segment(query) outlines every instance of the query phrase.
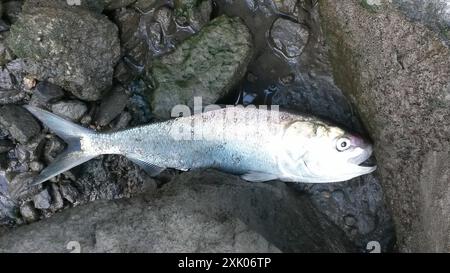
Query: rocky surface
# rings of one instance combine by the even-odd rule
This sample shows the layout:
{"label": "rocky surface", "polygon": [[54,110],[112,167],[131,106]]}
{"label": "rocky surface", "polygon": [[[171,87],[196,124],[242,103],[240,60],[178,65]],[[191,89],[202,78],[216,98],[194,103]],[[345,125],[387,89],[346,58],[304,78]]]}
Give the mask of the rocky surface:
{"label": "rocky surface", "polygon": [[19,228],[5,236],[0,237],[0,252],[65,252],[68,241],[76,241],[80,243],[82,252],[279,252],[328,251],[332,252],[353,251],[354,249],[340,230],[325,220],[323,216],[313,208],[307,198],[280,183],[268,184],[254,184],[245,182],[236,177],[213,171],[204,171],[183,174],[155,194],[150,193],[131,199],[112,202],[98,202],[66,211],[47,220]]}
{"label": "rocky surface", "polygon": [[400,13],[390,4],[382,2],[375,9],[356,1],[332,1],[322,0],[321,11],[329,45],[336,82],[348,95],[355,104],[375,143],[375,149],[382,185],[394,217],[397,231],[399,250],[409,252],[448,252],[450,244],[450,212],[448,208],[449,192],[450,138],[450,52],[438,35],[422,25],[412,22]]}
{"label": "rocky surface", "polygon": [[[192,5],[193,1],[140,0],[136,1],[82,1],[80,6],[70,6],[66,0],[26,1],[22,10],[20,1],[5,2],[4,28],[0,21],[0,59],[4,64],[0,71],[0,104],[22,111],[21,104],[31,104],[70,118],[83,126],[102,131],[122,129],[155,121],[162,115],[150,107],[147,99],[158,91],[159,101],[154,108],[167,109],[167,104],[193,101],[194,87],[204,93],[204,104],[215,102],[226,104],[242,103],[277,104],[295,111],[314,114],[344,125],[363,134],[364,128],[353,105],[335,84],[321,25],[317,1],[278,0],[274,1],[199,1],[200,5]],[[53,223],[65,221],[68,214],[81,223],[88,208],[98,208],[97,214],[106,225],[97,236],[117,240],[86,244],[88,251],[161,251],[198,246],[205,251],[366,251],[368,241],[379,241],[382,251],[391,251],[395,239],[389,213],[384,204],[378,174],[367,176],[343,183],[329,185],[287,184],[280,183],[253,185],[227,175],[209,171],[179,175],[178,171],[168,170],[152,180],[138,167],[122,156],[101,156],[58,176],[38,187],[27,189],[25,185],[64,149],[65,144],[43,126],[26,142],[18,141],[17,136],[0,127],[0,226],[17,227],[11,234],[32,234],[31,229],[49,228]],[[155,226],[160,230],[187,231],[176,238],[165,233],[161,240],[144,232],[153,229],[142,225],[163,215]],[[190,209],[204,206],[209,200],[214,209],[191,221],[186,219]],[[128,229],[129,218],[139,225],[139,233],[131,239],[116,233]],[[27,46],[27,56],[15,56],[8,43],[10,35],[19,46]],[[107,222],[118,213],[130,216],[115,229],[116,222]],[[155,205],[157,209],[142,215],[132,208],[134,204],[139,208]],[[72,87],[73,83],[93,88],[81,96]],[[47,249],[66,252],[67,240],[60,245],[57,241]],[[24,116],[14,114],[9,123],[19,128]],[[140,236],[145,240],[154,240],[157,249],[137,242]],[[95,236],[95,229],[86,225],[77,231]],[[55,15],[68,15],[69,21],[55,20]],[[218,241],[216,231],[225,234],[226,241]],[[180,211],[176,219],[167,212]],[[223,211],[228,217],[225,222],[220,222]],[[35,19],[44,25],[31,25]],[[74,36],[82,39],[75,46]],[[102,203],[88,204],[97,200],[106,200]],[[105,202],[112,199],[125,199],[121,201]],[[147,192],[144,196],[133,198],[143,192]],[[155,79],[164,83],[159,87]],[[89,225],[98,220],[91,218]],[[67,70],[69,64],[75,71]],[[83,96],[96,94],[95,98]],[[49,31],[51,25],[58,28]]]}
{"label": "rocky surface", "polygon": [[230,18],[226,16],[222,16],[215,19],[202,29],[200,33],[190,38],[183,43],[172,53],[163,57],[152,65],[146,79],[154,90],[148,91],[153,113],[163,118],[169,118],[173,107],[180,104],[187,105],[193,107],[195,97],[201,97],[205,105],[214,103],[220,98],[227,94],[236,82],[244,76],[246,67],[252,56],[252,44],[251,35],[245,25],[237,18]]}
{"label": "rocky surface", "polygon": [[81,99],[88,100],[98,100],[106,89],[112,86],[113,69],[119,58],[120,50],[117,27],[103,15],[96,14],[84,9],[71,7],[67,8],[43,7],[32,6],[22,13],[18,21],[11,27],[11,34],[8,39],[8,44],[17,56],[35,61],[38,65],[28,68],[28,73],[40,80],[46,80],[62,87]]}

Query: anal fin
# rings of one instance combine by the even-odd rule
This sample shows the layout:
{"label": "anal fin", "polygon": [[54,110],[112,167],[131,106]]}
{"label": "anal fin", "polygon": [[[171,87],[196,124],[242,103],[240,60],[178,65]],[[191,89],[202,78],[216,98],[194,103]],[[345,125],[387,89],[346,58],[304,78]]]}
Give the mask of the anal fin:
{"label": "anal fin", "polygon": [[146,162],[142,160],[132,156],[127,156],[132,162],[136,164],[148,174],[153,177],[158,175],[163,171],[166,169],[166,168],[158,166],[148,162]]}
{"label": "anal fin", "polygon": [[259,172],[250,172],[243,175],[241,175],[241,178],[247,181],[254,182],[265,182],[277,179],[278,178],[276,175],[267,173]]}

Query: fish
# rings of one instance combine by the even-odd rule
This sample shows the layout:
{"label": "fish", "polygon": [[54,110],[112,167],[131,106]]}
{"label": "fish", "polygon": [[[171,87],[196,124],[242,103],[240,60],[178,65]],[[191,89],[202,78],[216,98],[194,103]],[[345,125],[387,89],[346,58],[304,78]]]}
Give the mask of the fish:
{"label": "fish", "polygon": [[113,132],[99,132],[83,127],[47,111],[30,105],[23,106],[52,131],[67,143],[67,148],[34,179],[31,186],[40,184],[68,170],[100,155],[111,154],[123,155],[138,165],[151,176],[156,176],[168,168],[184,171],[211,168],[237,175],[250,182],[263,182],[277,180],[286,182],[323,183],[341,182],[376,171],[376,165],[366,167],[363,163],[371,157],[373,151],[372,144],[358,134],[352,133],[315,117],[259,107],[241,106],[228,107],[194,114],[177,118]]}

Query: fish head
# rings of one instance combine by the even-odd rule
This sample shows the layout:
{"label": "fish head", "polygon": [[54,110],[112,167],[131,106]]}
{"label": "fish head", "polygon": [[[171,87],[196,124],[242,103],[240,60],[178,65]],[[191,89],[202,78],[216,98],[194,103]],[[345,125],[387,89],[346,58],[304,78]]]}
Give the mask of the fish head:
{"label": "fish head", "polygon": [[346,181],[358,176],[364,175],[372,172],[376,170],[376,166],[367,166],[361,165],[371,157],[373,150],[372,144],[357,134],[350,133],[338,127],[330,125],[320,121],[309,120],[291,123],[285,129],[281,145],[284,147],[279,154],[278,159],[278,163],[280,170],[283,174],[281,179],[287,181],[319,183],[336,182]]}

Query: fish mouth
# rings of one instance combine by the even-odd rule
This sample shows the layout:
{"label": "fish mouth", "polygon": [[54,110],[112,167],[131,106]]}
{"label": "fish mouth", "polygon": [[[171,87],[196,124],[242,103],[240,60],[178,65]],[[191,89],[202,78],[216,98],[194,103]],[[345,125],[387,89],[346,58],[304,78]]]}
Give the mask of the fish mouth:
{"label": "fish mouth", "polygon": [[353,157],[348,160],[348,163],[352,164],[354,169],[359,170],[357,171],[365,174],[370,173],[376,170],[377,169],[376,160],[374,156],[373,155],[373,149],[370,147],[366,147],[365,149],[359,148],[357,149],[360,151],[358,155]]}

